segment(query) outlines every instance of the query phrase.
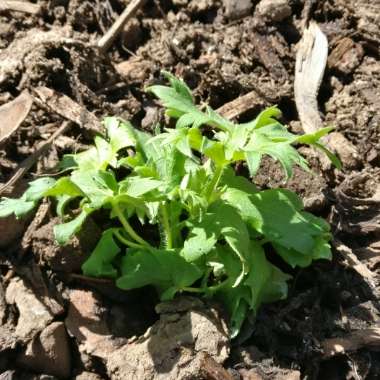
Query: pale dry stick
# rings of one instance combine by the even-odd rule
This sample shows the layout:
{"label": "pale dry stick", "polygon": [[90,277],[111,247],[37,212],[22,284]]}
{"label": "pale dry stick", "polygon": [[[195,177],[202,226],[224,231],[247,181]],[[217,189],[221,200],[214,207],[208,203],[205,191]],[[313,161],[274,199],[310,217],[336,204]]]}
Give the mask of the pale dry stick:
{"label": "pale dry stick", "polygon": [[23,161],[22,161],[9,181],[0,187],[0,195],[4,193],[8,188],[12,186],[27,173],[28,170],[35,164],[39,157],[45,153],[50,147],[54,140],[60,135],[65,132],[74,124],[70,121],[65,121],[49,138],[48,140],[30,156]]}
{"label": "pale dry stick", "polygon": [[296,104],[299,116],[305,133],[313,133],[324,126],[319,114],[317,97],[324,73],[327,61],[328,51],[328,42],[326,37],[315,22],[311,22],[309,26],[305,31],[297,52],[296,63],[294,87]]}
{"label": "pale dry stick", "polygon": [[[327,61],[328,53],[328,42],[326,37],[315,22],[310,22],[308,27],[305,30],[297,52],[294,86],[295,100],[297,109],[304,133],[314,133],[324,127],[318,108],[318,102],[317,98],[319,90],[323,77]],[[357,166],[358,160],[358,155],[355,148],[341,133],[333,132],[327,137],[323,138],[324,143],[339,155],[344,164],[349,167],[353,168]],[[330,168],[330,163],[325,156],[321,155],[321,164],[324,169]]]}
{"label": "pale dry stick", "polygon": [[127,21],[131,19],[135,15],[138,10],[143,4],[146,0],[131,0],[128,5],[119,17],[104,36],[98,41],[97,46],[101,53],[105,53],[122,30]]}
{"label": "pale dry stick", "polygon": [[0,12],[5,11],[13,11],[26,13],[35,15],[40,13],[41,12],[41,8],[39,5],[28,2],[16,0],[2,0],[0,4]]}

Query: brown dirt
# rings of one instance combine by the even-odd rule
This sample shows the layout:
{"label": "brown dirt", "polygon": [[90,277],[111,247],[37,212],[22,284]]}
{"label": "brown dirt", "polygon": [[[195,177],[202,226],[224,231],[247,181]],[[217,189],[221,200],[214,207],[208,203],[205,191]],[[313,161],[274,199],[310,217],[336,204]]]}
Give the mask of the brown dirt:
{"label": "brown dirt", "polygon": [[[215,0],[148,0],[105,55],[98,54],[94,44],[109,28],[128,2],[124,0],[33,0],[43,8],[41,13],[33,16],[18,12],[0,12],[0,105],[9,102],[26,89],[31,91],[38,86],[46,86],[65,95],[98,117],[110,114],[119,115],[146,129],[163,118],[162,109],[144,90],[147,85],[161,81],[159,71],[165,69],[183,77],[194,91],[198,100],[217,108],[251,91],[257,95],[252,107],[238,117],[242,121],[249,120],[267,105],[278,104],[283,112],[283,121],[295,132],[301,131],[293,95],[293,87],[296,46],[301,37],[306,8],[310,8],[311,18],[317,21],[329,39],[329,59],[318,100],[325,123],[334,125],[359,151],[359,165],[354,169],[322,171],[310,149],[301,151],[311,160],[312,174],[296,169],[293,178],[285,185],[279,166],[269,159],[265,159],[255,180],[261,188],[285,186],[299,193],[308,208],[331,221],[335,238],[342,242],[370,268],[378,285],[380,266],[380,201],[373,198],[380,183],[380,41],[380,0],[332,0],[321,2],[310,0],[272,0],[276,5],[271,12],[266,0],[259,1]],[[80,325],[68,339],[69,359],[64,357],[67,366],[59,373],[70,373],[69,379],[114,379],[110,374],[120,372],[120,359],[116,360],[107,375],[107,361],[82,347],[88,347],[101,329],[101,339],[124,339],[140,334],[158,318],[153,309],[158,300],[149,288],[133,292],[122,292],[106,280],[85,278],[80,275],[80,264],[94,245],[100,229],[93,223],[83,235],[64,248],[57,247],[52,240],[51,225],[45,214],[28,229],[23,239],[21,235],[26,226],[10,218],[6,225],[0,223],[0,248],[0,379],[56,379],[43,373],[43,361],[33,368],[16,359],[31,350],[32,342],[58,344],[45,324],[28,341],[14,335],[22,314],[16,303],[7,301],[3,294],[20,276],[23,280],[23,296],[33,303],[43,304],[59,327],[72,314],[73,294],[79,293],[96,300],[96,309],[80,316],[85,332]],[[241,340],[232,343],[231,353],[224,365],[228,373],[214,362],[216,379],[380,379],[380,356],[377,347],[366,346],[348,353],[324,359],[322,349],[325,339],[347,336],[352,330],[367,328],[379,322],[380,314],[378,294],[340,252],[336,253],[332,262],[315,263],[311,268],[295,271],[288,300],[262,307],[254,323],[246,323]],[[0,183],[6,183],[19,163],[31,154],[62,123],[63,118],[45,105],[35,104],[21,127],[0,149]],[[26,180],[53,170],[62,154],[82,148],[91,141],[77,123],[70,131],[56,140],[46,156],[41,157],[26,176]],[[188,360],[201,367],[206,359],[186,354],[179,362]],[[38,352],[54,355],[54,347],[41,347]],[[154,368],[149,367],[150,376],[154,377]],[[123,366],[125,374],[131,369]]]}

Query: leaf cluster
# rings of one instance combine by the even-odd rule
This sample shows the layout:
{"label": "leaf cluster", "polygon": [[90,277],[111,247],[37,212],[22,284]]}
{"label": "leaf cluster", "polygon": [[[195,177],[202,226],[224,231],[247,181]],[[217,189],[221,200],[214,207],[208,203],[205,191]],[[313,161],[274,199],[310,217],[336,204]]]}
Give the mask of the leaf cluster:
{"label": "leaf cluster", "polygon": [[267,109],[251,122],[238,125],[224,118],[208,107],[202,109],[197,106],[187,85],[170,74],[164,73],[171,86],[152,85],[148,90],[159,98],[166,109],[167,115],[177,120],[176,127],[154,135],[140,131],[127,122],[114,117],[104,119],[105,135],[95,137],[94,146],[83,152],[65,156],[60,166],[69,174],[58,179],[40,178],[30,183],[28,189],[20,199],[3,198],[0,204],[0,218],[12,214],[19,218],[32,211],[41,199],[48,197],[56,200],[56,212],[62,219],[62,223],[55,226],[55,238],[59,244],[65,244],[77,233],[90,215],[102,209],[108,213],[109,220],[95,249],[82,268],[86,276],[115,278],[117,286],[123,289],[131,289],[149,285],[155,286],[162,300],[167,300],[182,292],[190,292],[220,299],[231,315],[231,335],[236,336],[249,311],[256,312],[260,304],[286,298],[289,277],[268,259],[268,251],[274,252],[291,267],[306,267],[314,260],[331,258],[329,225],[323,220],[303,211],[302,203],[296,194],[284,189],[258,190],[251,181],[235,174],[232,165],[237,162],[246,162],[251,176],[255,175],[263,156],[268,155],[280,162],[287,178],[291,176],[293,166],[297,164],[308,171],[307,161],[295,149],[294,144],[308,144],[326,152],[337,166],[339,162],[318,140],[331,130],[326,127],[317,133],[299,136],[291,133],[277,120],[281,113],[275,106]]}

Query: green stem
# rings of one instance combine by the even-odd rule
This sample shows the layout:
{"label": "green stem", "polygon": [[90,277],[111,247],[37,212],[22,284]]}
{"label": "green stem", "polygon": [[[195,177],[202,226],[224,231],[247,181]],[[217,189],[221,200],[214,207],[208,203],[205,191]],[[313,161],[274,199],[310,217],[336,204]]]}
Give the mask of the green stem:
{"label": "green stem", "polygon": [[187,287],[183,287],[181,290],[183,291],[195,293],[204,293],[205,290],[203,288]]}
{"label": "green stem", "polygon": [[137,242],[146,247],[151,247],[149,243],[147,242],[136,233],[128,222],[118,204],[114,203],[112,206],[113,210],[119,219],[122,225],[128,234]]}
{"label": "green stem", "polygon": [[208,201],[210,201],[210,199],[213,193],[217,187],[224,170],[224,166],[216,166],[216,168],[213,176],[211,181],[206,188],[206,196]]}
{"label": "green stem", "polygon": [[205,288],[207,285],[208,280],[210,275],[212,271],[212,268],[208,268],[205,274],[205,275],[202,280],[201,284],[201,288]]}
{"label": "green stem", "polygon": [[137,243],[131,241],[123,237],[120,232],[115,230],[114,233],[114,234],[120,242],[132,248],[146,248],[146,247]]}
{"label": "green stem", "polygon": [[201,293],[214,292],[218,290],[227,284],[227,283],[231,280],[227,278],[227,279],[223,281],[217,285],[212,286],[208,287],[194,288],[196,287],[184,287],[183,286],[182,291],[197,293]]}
{"label": "green stem", "polygon": [[166,240],[165,245],[167,249],[171,249],[173,246],[172,232],[170,226],[168,212],[166,203],[162,203],[161,206],[162,222]]}

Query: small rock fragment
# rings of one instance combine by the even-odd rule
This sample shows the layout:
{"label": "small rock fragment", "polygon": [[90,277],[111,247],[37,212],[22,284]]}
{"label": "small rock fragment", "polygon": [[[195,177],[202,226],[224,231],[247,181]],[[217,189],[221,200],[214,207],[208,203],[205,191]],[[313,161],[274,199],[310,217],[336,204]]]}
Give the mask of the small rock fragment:
{"label": "small rock fragment", "polygon": [[19,317],[15,332],[16,335],[21,338],[32,338],[37,333],[44,329],[53,319],[53,315],[31,290],[26,287],[23,281],[19,278],[13,278],[8,286],[6,290],[6,301],[10,304],[16,304],[19,311]]}
{"label": "small rock fragment", "polygon": [[140,57],[133,56],[127,60],[117,64],[115,67],[117,73],[127,81],[132,81],[133,83],[138,82],[144,83],[149,77],[151,73],[154,69],[154,65],[150,61],[141,59]]}
{"label": "small rock fragment", "polygon": [[251,0],[223,0],[223,5],[225,10],[225,14],[229,19],[233,20],[241,18],[249,15],[252,9],[252,4]]}
{"label": "small rock fragment", "polygon": [[75,337],[79,344],[79,350],[99,357],[105,359],[119,347],[126,343],[126,339],[118,338],[113,337],[106,321],[106,310],[101,305],[101,299],[94,292],[83,290],[73,290],[70,294],[70,303],[67,317],[65,323],[68,331],[71,336]]}
{"label": "small rock fragment", "polygon": [[[112,379],[149,380],[189,380],[204,376],[203,370],[205,370],[204,353],[207,353],[219,366],[227,358],[229,350],[229,340],[226,326],[219,316],[216,310],[204,304],[201,300],[188,297],[181,297],[176,300],[158,305],[156,309],[160,316],[160,320],[153,325],[144,335],[135,341],[125,345],[111,354],[106,364],[109,375]],[[220,373],[229,376],[222,368],[216,365]]]}
{"label": "small rock fragment", "polygon": [[256,17],[262,17],[269,21],[279,22],[290,16],[292,12],[289,3],[288,5],[288,0],[261,0],[259,4],[256,7]]}
{"label": "small rock fragment", "polygon": [[331,68],[335,68],[344,73],[349,74],[353,72],[360,64],[363,58],[364,54],[364,49],[360,44],[356,43],[351,39],[346,37],[339,41],[337,45],[330,54],[328,58],[328,66]]}
{"label": "small rock fragment", "polygon": [[66,378],[70,375],[71,369],[71,361],[68,337],[63,322],[53,322],[41,332],[40,336],[33,339],[28,345],[26,349],[17,359],[18,364],[36,372],[40,372],[61,378]]}
{"label": "small rock fragment", "polygon": [[[359,164],[359,157],[358,152],[356,148],[342,133],[337,132],[333,132],[328,135],[328,139],[329,143],[332,147],[336,147],[336,149],[343,166],[346,168],[353,169],[358,168]],[[337,150],[340,146],[339,151]]]}
{"label": "small rock fragment", "polygon": [[13,336],[13,334],[11,330],[6,326],[0,326],[0,354],[5,351],[15,348],[17,343],[17,338]]}

